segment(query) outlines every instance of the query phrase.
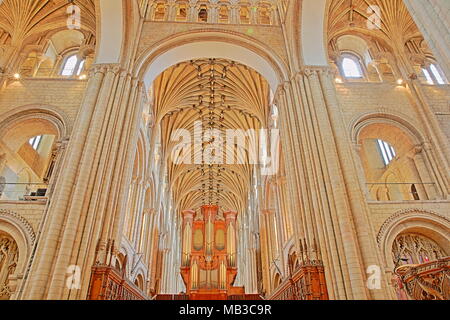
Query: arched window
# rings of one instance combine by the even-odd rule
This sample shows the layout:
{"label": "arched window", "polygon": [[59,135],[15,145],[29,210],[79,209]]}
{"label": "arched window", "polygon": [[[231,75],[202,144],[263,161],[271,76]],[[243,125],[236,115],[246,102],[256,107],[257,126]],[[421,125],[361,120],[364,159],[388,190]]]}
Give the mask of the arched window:
{"label": "arched window", "polygon": [[437,82],[437,83],[442,85],[446,83],[445,82],[443,78],[440,73],[440,72],[436,66],[437,65],[431,64],[430,67],[430,69]]}
{"label": "arched window", "polygon": [[377,143],[379,148],[380,154],[382,158],[385,165],[387,165],[396,157],[396,153],[394,148],[388,143],[387,142],[380,139],[377,139]]}
{"label": "arched window", "polygon": [[434,82],[428,70],[424,68],[422,68],[422,71],[425,76],[426,79],[428,84],[434,84]]}
{"label": "arched window", "polygon": [[363,71],[359,60],[356,56],[348,54],[347,53],[344,57],[343,55],[342,63],[341,68],[342,66],[342,71],[345,78],[356,79],[360,79],[364,77]]}
{"label": "arched window", "polygon": [[42,135],[41,135],[33,137],[29,140],[29,144],[33,147],[34,150],[37,150],[39,147],[42,137]]}
{"label": "arched window", "polygon": [[66,76],[80,75],[81,72],[84,66],[85,60],[79,61],[79,60],[76,55],[70,55],[65,61],[64,65],[62,69],[61,75]]}
{"label": "arched window", "polygon": [[442,85],[446,84],[446,80],[442,73],[437,65],[433,64],[432,64],[428,66],[430,67],[424,67],[423,66],[422,71],[426,79],[428,84],[437,84]]}

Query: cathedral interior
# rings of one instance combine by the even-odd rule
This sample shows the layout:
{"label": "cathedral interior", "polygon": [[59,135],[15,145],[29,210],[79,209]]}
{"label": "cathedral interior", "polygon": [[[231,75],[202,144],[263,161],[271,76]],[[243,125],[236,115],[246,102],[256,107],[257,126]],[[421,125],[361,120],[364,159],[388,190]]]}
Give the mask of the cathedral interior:
{"label": "cathedral interior", "polygon": [[450,300],[450,1],[392,0],[0,0],[0,300]]}

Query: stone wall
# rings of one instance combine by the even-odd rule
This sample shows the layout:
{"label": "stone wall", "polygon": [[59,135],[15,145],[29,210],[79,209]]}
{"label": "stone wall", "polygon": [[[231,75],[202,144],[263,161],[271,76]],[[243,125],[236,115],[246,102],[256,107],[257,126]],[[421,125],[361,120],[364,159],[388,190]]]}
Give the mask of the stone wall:
{"label": "stone wall", "polygon": [[39,227],[43,217],[46,205],[46,202],[28,201],[0,201],[0,209],[15,213],[24,219],[29,223],[32,228],[34,233],[38,233]]}
{"label": "stone wall", "polygon": [[49,79],[27,78],[9,83],[2,91],[0,97],[0,116],[5,114],[14,112],[14,110],[24,106],[49,106],[58,111],[65,119],[67,127],[71,128],[75,120],[81,103],[83,98],[87,82],[86,81],[71,79]]}

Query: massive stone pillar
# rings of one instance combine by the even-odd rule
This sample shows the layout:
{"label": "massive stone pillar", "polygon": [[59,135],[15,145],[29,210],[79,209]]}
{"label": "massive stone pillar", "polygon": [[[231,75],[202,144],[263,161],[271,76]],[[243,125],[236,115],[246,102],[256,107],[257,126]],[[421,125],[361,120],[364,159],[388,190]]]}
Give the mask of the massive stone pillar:
{"label": "massive stone pillar", "polygon": [[403,0],[410,13],[433,52],[441,67],[448,78],[450,78],[450,2],[441,0],[431,0],[427,1],[419,0]]}
{"label": "massive stone pillar", "polygon": [[[137,141],[138,121],[145,102],[144,86],[118,64],[103,64],[94,66],[63,163],[61,172],[54,191],[36,250],[35,258],[27,275],[26,284],[22,299],[85,299],[87,295],[92,265],[109,265],[120,243],[123,219]],[[74,270],[73,265],[80,273],[80,278],[67,287],[66,280],[68,270]]]}
{"label": "massive stone pillar", "polygon": [[307,67],[297,74],[280,88],[278,94],[278,103],[282,120],[281,135],[287,163],[286,174],[288,181],[289,196],[294,217],[295,232],[300,253],[300,261],[302,265],[324,264],[329,296],[333,299],[353,299],[386,298],[384,284],[380,290],[369,291],[366,284],[366,269],[373,264],[381,267],[381,261],[378,255],[373,232],[368,217],[369,212],[358,177],[358,172],[353,159],[350,141],[344,137],[348,136],[340,111],[334,85],[334,76],[332,70],[326,67]]}

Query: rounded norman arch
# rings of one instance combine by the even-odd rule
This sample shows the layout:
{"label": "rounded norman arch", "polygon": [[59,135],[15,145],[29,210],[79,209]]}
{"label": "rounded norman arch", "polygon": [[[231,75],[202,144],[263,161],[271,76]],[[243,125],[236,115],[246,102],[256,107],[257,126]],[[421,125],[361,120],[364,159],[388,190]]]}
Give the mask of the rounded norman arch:
{"label": "rounded norman arch", "polygon": [[279,273],[277,273],[274,275],[273,282],[273,286],[274,290],[278,288],[281,284],[282,283],[282,279]]}
{"label": "rounded norman arch", "polygon": [[380,111],[375,113],[370,113],[358,116],[355,120],[350,123],[350,138],[353,143],[356,144],[358,143],[360,135],[363,130],[368,127],[376,124],[380,124],[389,125],[397,128],[402,131],[416,144],[421,144],[426,141],[425,136],[418,128],[418,125],[414,124],[406,115],[395,114],[390,112],[384,112]]}
{"label": "rounded norman arch", "polygon": [[138,273],[134,281],[134,283],[139,289],[143,291],[145,287],[145,279],[142,272],[141,272],[139,273]]}
{"label": "rounded norman arch", "polygon": [[[127,21],[127,15],[139,15],[138,10],[135,6],[131,7],[130,3],[135,3],[127,0],[96,0],[97,22],[98,35],[97,33],[96,63],[119,63],[125,51],[124,44],[128,39],[127,28],[131,26]],[[302,60],[304,65],[319,66],[324,66],[328,65],[326,45],[327,12],[331,2],[330,0],[303,0],[301,3],[300,27],[299,33]],[[245,64],[247,64],[243,61],[235,60]],[[254,42],[254,38],[250,41]]]}
{"label": "rounded norman arch", "polygon": [[206,29],[201,31],[181,33],[162,40],[144,52],[138,59],[134,73],[138,78],[143,79],[147,86],[150,87],[154,79],[165,70],[170,67],[179,63],[201,58],[219,58],[232,60],[248,66],[252,68],[262,75],[268,82],[273,92],[275,92],[280,84],[288,80],[288,72],[286,67],[279,56],[265,45],[256,41],[252,38],[239,34],[233,34],[229,32],[224,32],[211,29]]}
{"label": "rounded norman arch", "polygon": [[16,242],[18,250],[18,258],[17,265],[15,271],[15,275],[20,275],[24,273],[26,269],[27,265],[27,261],[31,253],[36,240],[36,236],[31,225],[20,215],[12,211],[8,210],[0,209],[0,233],[4,233],[10,236]]}
{"label": "rounded norman arch", "polygon": [[448,230],[450,230],[450,219],[447,217],[434,212],[420,209],[409,209],[396,212],[385,221],[378,232],[377,239],[378,245],[382,253],[385,265],[389,270],[394,271],[394,265],[391,253],[393,244],[398,235],[405,233],[416,233],[424,236],[434,241],[445,251],[447,255],[450,255],[449,239]]}
{"label": "rounded norman arch", "polygon": [[[71,129],[66,115],[56,107],[41,105],[27,105],[15,109],[0,116],[0,139],[9,134],[15,135],[13,131],[21,131],[18,127],[22,124],[31,123],[34,121],[41,125],[34,127],[37,133],[47,133],[55,135],[57,139],[62,139],[68,136]],[[31,137],[33,133],[32,130],[27,130],[27,131]],[[44,130],[45,132],[39,131]]]}

